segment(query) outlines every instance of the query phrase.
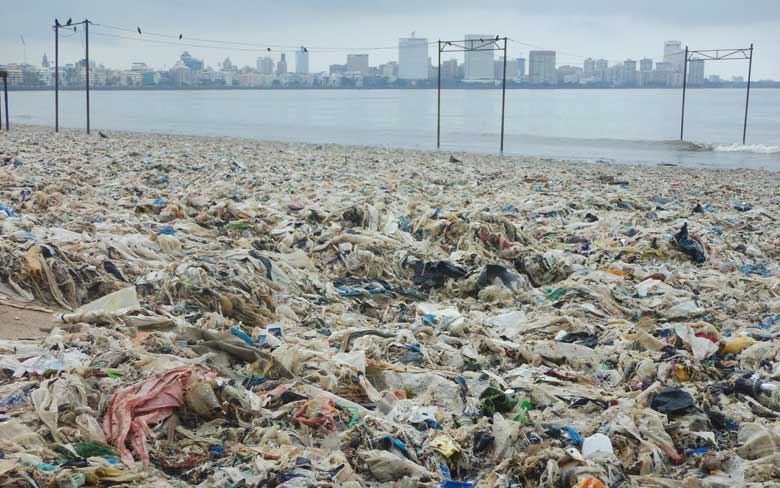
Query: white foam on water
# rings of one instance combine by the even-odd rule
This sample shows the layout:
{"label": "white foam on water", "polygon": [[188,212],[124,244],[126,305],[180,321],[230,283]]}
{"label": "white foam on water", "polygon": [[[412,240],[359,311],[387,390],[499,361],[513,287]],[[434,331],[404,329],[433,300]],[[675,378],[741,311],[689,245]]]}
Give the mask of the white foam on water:
{"label": "white foam on water", "polygon": [[722,145],[716,144],[712,146],[712,150],[718,152],[746,152],[764,154],[771,154],[780,153],[780,146],[775,145],[753,144],[746,144],[746,145],[735,143],[734,144]]}

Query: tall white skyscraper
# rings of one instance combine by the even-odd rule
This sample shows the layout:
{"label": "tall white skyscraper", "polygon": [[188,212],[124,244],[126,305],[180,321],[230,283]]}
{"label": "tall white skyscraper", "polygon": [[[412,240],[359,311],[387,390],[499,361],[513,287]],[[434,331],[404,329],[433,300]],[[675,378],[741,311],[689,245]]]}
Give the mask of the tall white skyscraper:
{"label": "tall white skyscraper", "polygon": [[302,48],[295,52],[295,74],[309,74],[309,53]]}
{"label": "tall white skyscraper", "polygon": [[429,65],[428,58],[428,44],[426,38],[417,38],[413,36],[410,38],[400,38],[398,50],[398,78],[404,80],[420,80],[428,78],[428,69]]}
{"label": "tall white skyscraper", "polygon": [[672,40],[664,42],[664,56],[663,61],[671,64],[676,67],[681,67],[684,62],[684,53],[681,45],[681,41]]}
{"label": "tall white skyscraper", "polygon": [[368,54],[347,54],[347,65],[348,71],[353,71],[360,72],[364,76],[368,76],[369,66]]}
{"label": "tall white skyscraper", "polygon": [[[464,54],[464,81],[479,82],[486,82],[495,80],[494,63],[494,51],[490,50],[482,51],[466,51]],[[490,42],[496,36],[490,35],[467,34],[465,37],[466,45],[469,49],[479,49],[482,45],[486,50],[494,46]]]}
{"label": "tall white skyscraper", "polygon": [[556,51],[529,51],[529,52],[529,82],[533,84],[557,84],[556,59]]}

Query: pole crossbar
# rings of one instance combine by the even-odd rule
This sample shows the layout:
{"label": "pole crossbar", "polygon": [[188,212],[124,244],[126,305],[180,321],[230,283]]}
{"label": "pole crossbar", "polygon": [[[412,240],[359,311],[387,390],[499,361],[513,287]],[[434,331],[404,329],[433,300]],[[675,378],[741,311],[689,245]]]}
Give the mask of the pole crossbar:
{"label": "pole crossbar", "polygon": [[689,50],[687,45],[685,49],[682,99],[681,116],[680,139],[682,142],[684,135],[684,125],[688,64],[692,61],[714,61],[745,60],[749,61],[743,127],[742,144],[746,144],[746,133],[749,105],[750,92],[752,72],[752,63],[754,46],[752,42],[749,48],[721,49],[693,50]]}
{"label": "pole crossbar", "polygon": [[503,51],[503,63],[502,86],[501,109],[500,151],[503,155],[504,147],[504,138],[505,116],[507,45],[508,37],[495,37],[497,38],[485,39],[451,40],[447,41],[438,40],[437,45],[438,49],[437,92],[437,149],[440,149],[441,133],[441,54],[447,52],[451,53],[458,52],[486,52]]}

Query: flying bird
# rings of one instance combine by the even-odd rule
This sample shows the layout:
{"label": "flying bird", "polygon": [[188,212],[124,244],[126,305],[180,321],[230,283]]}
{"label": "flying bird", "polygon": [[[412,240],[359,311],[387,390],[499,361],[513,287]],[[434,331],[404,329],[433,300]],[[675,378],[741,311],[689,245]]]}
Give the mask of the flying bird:
{"label": "flying bird", "polygon": [[180,40],[182,40],[183,35],[181,33],[178,38]]}
{"label": "flying bird", "polygon": [[70,26],[72,22],[72,18],[69,17],[66,23],[66,25]]}
{"label": "flying bird", "polygon": [[109,137],[101,131],[98,131],[98,133],[101,139],[102,138],[106,139]]}
{"label": "flying bird", "polygon": [[307,48],[302,46],[301,48],[303,52],[308,53],[308,52]]}
{"label": "flying bird", "polygon": [[142,32],[140,28],[141,27],[137,27],[137,31],[139,35],[143,33]]}
{"label": "flying bird", "polygon": [[267,51],[270,52],[271,50],[271,48],[267,48]]}

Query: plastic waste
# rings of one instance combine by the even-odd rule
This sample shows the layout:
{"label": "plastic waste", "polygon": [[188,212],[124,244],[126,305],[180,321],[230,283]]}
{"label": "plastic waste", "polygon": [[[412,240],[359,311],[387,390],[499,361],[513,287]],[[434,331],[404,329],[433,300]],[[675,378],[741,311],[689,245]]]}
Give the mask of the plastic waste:
{"label": "plastic waste", "polygon": [[614,455],[612,443],[608,436],[601,433],[597,433],[585,438],[582,445],[582,454],[585,459],[596,459],[606,457],[610,457]]}
{"label": "plastic waste", "polygon": [[702,245],[698,240],[694,239],[689,236],[687,223],[685,223],[680,230],[674,237],[674,240],[677,245],[697,263],[701,263],[705,262],[707,258]]}
{"label": "plastic waste", "polygon": [[650,401],[650,407],[655,411],[669,415],[679,415],[685,413],[694,407],[694,401],[692,396],[687,392],[681,389],[673,387],[667,387],[659,392],[654,394]]}

